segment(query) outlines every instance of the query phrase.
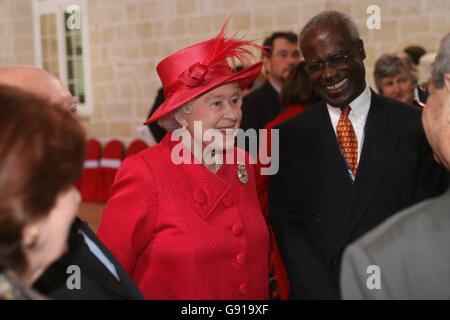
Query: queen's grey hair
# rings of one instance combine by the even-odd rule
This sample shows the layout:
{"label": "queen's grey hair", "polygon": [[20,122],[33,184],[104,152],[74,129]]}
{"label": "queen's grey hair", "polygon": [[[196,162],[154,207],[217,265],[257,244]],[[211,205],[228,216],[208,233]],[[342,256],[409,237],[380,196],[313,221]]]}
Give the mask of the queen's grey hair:
{"label": "queen's grey hair", "polygon": [[408,59],[411,60],[408,56],[404,57],[400,57],[395,54],[384,54],[376,61],[374,71],[374,75],[375,83],[379,92],[381,93],[382,89],[381,83],[384,78],[395,76],[405,70],[406,75],[413,85],[417,85],[417,78],[414,72],[412,64],[408,63]]}
{"label": "queen's grey hair", "polygon": [[435,82],[436,88],[441,89],[443,88],[444,84],[443,80],[445,75],[450,73],[450,33],[448,33],[442,40],[435,60],[432,69],[432,77]]}
{"label": "queen's grey hair", "polygon": [[360,37],[357,25],[356,24],[351,17],[343,13],[336,11],[325,11],[320,13],[307,22],[303,29],[301,30],[299,38],[299,44],[301,45],[304,37],[307,33],[313,29],[319,28],[319,29],[338,24],[343,23],[346,27],[350,35],[350,40],[355,43]]}
{"label": "queen's grey hair", "polygon": [[182,107],[178,108],[170,113],[159,120],[158,119],[158,124],[167,131],[170,132],[175,130],[181,127],[181,126],[176,119],[176,115],[179,115],[184,116],[190,114],[192,111],[192,101],[183,105]]}

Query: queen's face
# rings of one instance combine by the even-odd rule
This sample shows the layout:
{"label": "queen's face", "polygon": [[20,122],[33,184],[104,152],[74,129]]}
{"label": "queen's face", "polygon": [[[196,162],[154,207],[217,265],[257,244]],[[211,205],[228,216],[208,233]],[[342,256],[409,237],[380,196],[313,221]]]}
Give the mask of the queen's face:
{"label": "queen's face", "polygon": [[190,134],[197,143],[201,143],[204,148],[208,146],[212,147],[217,150],[224,150],[234,148],[234,139],[236,132],[239,128],[242,117],[241,104],[242,106],[242,98],[239,86],[235,83],[231,83],[223,85],[208,92],[192,102],[192,112],[184,116],[184,120]]}

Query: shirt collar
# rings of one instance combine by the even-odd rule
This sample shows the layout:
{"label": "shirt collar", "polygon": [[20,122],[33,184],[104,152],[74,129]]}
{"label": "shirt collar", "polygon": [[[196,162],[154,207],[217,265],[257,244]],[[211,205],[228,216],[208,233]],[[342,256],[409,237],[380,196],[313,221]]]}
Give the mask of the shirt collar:
{"label": "shirt collar", "polygon": [[268,80],[269,82],[279,95],[280,91],[281,93],[281,88],[272,81],[270,79]]}
{"label": "shirt collar", "polygon": [[[350,103],[351,111],[349,115],[353,116],[357,118],[365,118],[367,115],[369,111],[371,99],[371,92],[368,86],[366,86],[366,87],[361,94]],[[340,115],[340,108],[337,108],[332,106],[327,103],[327,107],[330,112],[335,113]]]}

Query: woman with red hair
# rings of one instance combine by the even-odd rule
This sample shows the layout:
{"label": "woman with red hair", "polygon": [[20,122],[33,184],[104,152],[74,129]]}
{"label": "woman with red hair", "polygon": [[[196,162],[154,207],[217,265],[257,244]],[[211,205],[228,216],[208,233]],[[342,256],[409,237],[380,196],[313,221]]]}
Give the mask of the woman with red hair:
{"label": "woman with red hair", "polygon": [[0,126],[1,130],[0,141],[0,299],[43,299],[44,297],[31,287],[47,268],[67,250],[67,240],[71,224],[75,218],[81,198],[74,185],[82,170],[85,141],[84,131],[74,116],[58,104],[54,106],[35,97],[31,94],[6,86],[0,86]]}

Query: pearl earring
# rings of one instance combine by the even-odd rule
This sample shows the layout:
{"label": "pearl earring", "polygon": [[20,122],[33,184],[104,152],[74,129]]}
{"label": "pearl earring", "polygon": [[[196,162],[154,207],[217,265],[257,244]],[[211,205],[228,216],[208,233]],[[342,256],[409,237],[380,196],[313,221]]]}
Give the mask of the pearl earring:
{"label": "pearl earring", "polygon": [[31,240],[30,247],[34,247],[36,244],[40,234],[40,231],[38,227],[34,226],[29,229],[29,234],[31,238]]}

